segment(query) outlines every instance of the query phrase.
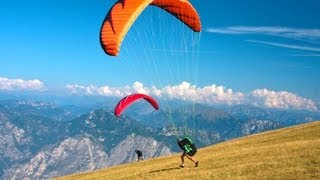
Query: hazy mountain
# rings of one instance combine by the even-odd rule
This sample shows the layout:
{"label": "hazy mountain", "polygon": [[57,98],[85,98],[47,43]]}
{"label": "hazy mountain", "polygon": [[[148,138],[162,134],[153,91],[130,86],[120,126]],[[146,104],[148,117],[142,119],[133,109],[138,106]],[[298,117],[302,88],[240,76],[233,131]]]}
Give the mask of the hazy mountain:
{"label": "hazy mountain", "polygon": [[178,103],[174,107],[174,101],[166,108],[156,111],[150,107],[146,108],[146,104],[141,102],[134,105],[123,113],[120,118],[114,116],[113,109],[114,101],[93,105],[98,109],[90,111],[91,108],[71,105],[63,106],[48,102],[25,100],[1,100],[0,105],[0,159],[0,176],[4,179],[40,179],[97,169],[137,160],[134,149],[142,149],[144,158],[151,158],[169,154],[180,151],[176,143],[176,138],[187,135],[192,138],[198,147],[202,147],[230,139],[294,124],[299,124],[320,119],[319,113],[303,111],[283,111],[257,108],[250,106],[233,106],[217,107]]}
{"label": "hazy mountain", "polygon": [[305,123],[320,119],[320,113],[318,112],[313,112],[301,110],[284,110],[268,109],[264,109],[252,106],[246,105],[240,105],[238,106],[232,106],[226,109],[227,112],[231,115],[238,118],[246,120],[264,120],[273,121],[278,123],[283,127],[288,126]]}
{"label": "hazy mountain", "polygon": [[135,108],[130,109],[127,114],[132,115],[142,123],[147,126],[155,128],[160,128],[166,126],[163,130],[163,134],[172,134],[176,133],[181,136],[186,134],[194,138],[199,146],[204,146],[229,139],[246,135],[298,124],[305,123],[320,119],[320,113],[318,112],[300,111],[286,110],[264,109],[248,105],[226,106],[206,106],[199,104],[187,104],[177,103],[176,106],[171,105],[169,108],[171,111],[161,110],[156,111],[149,107],[149,113],[131,112],[133,111],[144,108],[146,104],[137,104]]}
{"label": "hazy mountain", "polygon": [[33,112],[40,106],[29,106],[22,108],[12,108],[12,104],[8,103],[5,107],[0,106],[0,134],[2,138],[0,142],[1,148],[0,154],[2,159],[1,168],[4,179],[13,178],[21,179],[24,178],[46,178],[64,174],[89,170],[98,169],[106,166],[110,166],[135,160],[134,150],[138,148],[142,148],[145,158],[155,157],[171,153],[170,148],[163,142],[161,142],[161,135],[157,135],[156,131],[145,127],[138,122],[125,116],[117,118],[109,111],[105,109],[96,110],[69,121],[57,121],[57,119],[49,119],[34,113],[29,114],[26,112]]}
{"label": "hazy mountain", "polygon": [[23,118],[24,116],[28,116],[32,115],[36,116],[40,116],[54,120],[59,121],[67,121],[75,118],[82,114],[84,114],[90,111],[90,108],[82,106],[69,105],[63,106],[59,106],[54,103],[48,102],[39,101],[25,100],[2,100],[1,102],[0,100],[0,105],[1,105],[9,111],[14,112],[18,114]]}

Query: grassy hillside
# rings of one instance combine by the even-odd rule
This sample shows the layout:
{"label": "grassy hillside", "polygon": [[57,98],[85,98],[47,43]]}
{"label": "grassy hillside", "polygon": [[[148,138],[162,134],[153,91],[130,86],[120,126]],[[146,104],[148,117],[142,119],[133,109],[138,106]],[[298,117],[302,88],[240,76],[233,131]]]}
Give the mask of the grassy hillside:
{"label": "grassy hillside", "polygon": [[320,179],[320,121],[311,123],[267,132],[236,139],[200,149],[195,157],[199,160],[199,167],[195,167],[192,162],[186,159],[185,168],[182,169],[178,167],[180,160],[180,154],[137,162],[122,165],[92,172],[61,177],[61,179],[156,179],[271,179]]}

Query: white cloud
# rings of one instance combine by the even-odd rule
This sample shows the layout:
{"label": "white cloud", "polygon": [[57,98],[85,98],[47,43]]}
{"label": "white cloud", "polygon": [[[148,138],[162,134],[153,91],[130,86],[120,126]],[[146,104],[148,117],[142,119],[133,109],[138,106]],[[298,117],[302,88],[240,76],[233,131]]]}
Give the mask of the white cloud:
{"label": "white cloud", "polygon": [[238,104],[242,101],[243,101],[244,96],[242,93],[238,92],[239,93],[235,93],[230,89],[226,89],[225,87],[221,86],[216,86],[215,84],[208,86],[201,87],[197,87],[187,82],[183,82],[179,85],[173,86],[167,86],[164,88],[160,90],[162,96],[167,97],[174,99],[178,99],[183,100],[190,101],[198,103],[211,104],[209,105],[218,104]]}
{"label": "white cloud", "polygon": [[247,40],[247,42],[262,44],[279,47],[292,49],[296,49],[305,51],[309,51],[320,52],[320,48],[318,46],[320,43],[320,29],[311,29],[295,28],[287,27],[267,26],[228,26],[230,27],[214,28],[208,28],[206,31],[210,33],[223,34],[231,34],[235,35],[244,34],[248,34],[265,35],[282,37],[297,40],[308,43],[316,44],[316,46],[309,46],[294,44],[290,44],[273,42],[254,40]]}
{"label": "white cloud", "polygon": [[296,28],[284,27],[264,26],[229,26],[231,27],[215,28],[209,28],[205,31],[212,33],[227,34],[260,34],[278,36],[290,38],[304,38],[318,40],[320,39],[320,29],[310,29]]}
{"label": "white cloud", "polygon": [[213,85],[200,88],[193,85],[187,82],[182,82],[181,84],[173,86],[167,86],[163,88],[159,89],[154,86],[150,87],[152,88],[146,87],[140,82],[135,82],[131,87],[127,86],[123,88],[119,87],[114,87],[112,88],[107,86],[101,87],[90,86],[70,85],[65,86],[72,94],[85,95],[91,95],[114,96],[118,96],[122,97],[134,93],[140,93],[147,94],[164,98],[175,99],[190,101],[198,103],[215,104],[221,103],[226,104],[239,104],[243,99],[244,95],[241,93],[235,93],[230,89],[226,89],[225,87]]}
{"label": "white cloud", "polygon": [[308,110],[315,111],[317,110],[316,105],[316,103],[309,99],[297,96],[298,95],[289,92],[283,91],[277,92],[265,89],[258,89],[253,91],[249,94],[251,95],[253,100],[252,103],[257,106],[262,107],[274,108],[287,109],[304,109]]}
{"label": "white cloud", "polygon": [[19,78],[17,79],[9,79],[4,77],[0,77],[0,90],[33,90],[40,91],[45,90],[44,83],[37,79],[31,80],[24,80]]}
{"label": "white cloud", "polygon": [[145,94],[150,94],[150,92],[147,87],[146,89],[143,84],[139,82],[135,82],[133,85],[133,88],[135,92]]}
{"label": "white cloud", "polygon": [[125,96],[129,94],[133,93],[133,89],[130,88],[132,87],[116,88],[115,88],[107,86],[97,87],[92,85],[86,86],[79,85],[73,84],[71,85],[69,84],[65,86],[68,90],[70,94],[81,95],[91,95],[110,96],[116,96],[120,97]]}
{"label": "white cloud", "polygon": [[202,87],[198,87],[187,82],[183,82],[177,85],[169,85],[162,88],[158,88],[154,86],[150,87],[146,87],[140,82],[135,82],[132,86],[118,87],[112,87],[106,86],[100,87],[90,86],[68,85],[66,87],[72,94],[85,95],[90,95],[113,96],[122,97],[134,93],[142,93],[166,99],[174,99],[210,105],[225,104],[230,105],[245,104],[249,104],[260,107],[282,109],[292,109],[316,111],[317,109],[316,103],[309,99],[304,98],[292,93],[284,91],[277,92],[265,89],[258,89],[249,93],[235,92],[231,89],[228,89],[223,86],[218,86],[214,84]]}
{"label": "white cloud", "polygon": [[293,49],[304,50],[311,51],[320,52],[320,48],[307,46],[303,46],[287,44],[272,42],[265,41],[253,40],[247,40],[245,41],[259,44],[261,44],[273,46],[286,48]]}

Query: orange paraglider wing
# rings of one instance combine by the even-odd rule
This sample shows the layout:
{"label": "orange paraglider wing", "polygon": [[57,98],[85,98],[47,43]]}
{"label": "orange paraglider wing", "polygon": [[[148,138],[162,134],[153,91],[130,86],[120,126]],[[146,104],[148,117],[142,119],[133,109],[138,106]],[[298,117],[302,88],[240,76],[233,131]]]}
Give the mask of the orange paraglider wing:
{"label": "orange paraglider wing", "polygon": [[118,0],[109,11],[102,24],[100,32],[100,42],[103,49],[105,53],[113,56],[117,56],[119,52],[121,44],[124,38],[131,26],[144,9],[149,5],[153,5],[165,10],[176,17],[183,22],[193,30],[197,32],[201,31],[201,24],[200,19],[196,11],[190,3],[186,0]]}
{"label": "orange paraglider wing", "polygon": [[152,0],[154,1],[150,4],[159,7],[165,10],[177,18],[184,23],[194,31],[196,32],[200,32],[201,30],[201,22],[199,16],[197,12],[188,0]]}

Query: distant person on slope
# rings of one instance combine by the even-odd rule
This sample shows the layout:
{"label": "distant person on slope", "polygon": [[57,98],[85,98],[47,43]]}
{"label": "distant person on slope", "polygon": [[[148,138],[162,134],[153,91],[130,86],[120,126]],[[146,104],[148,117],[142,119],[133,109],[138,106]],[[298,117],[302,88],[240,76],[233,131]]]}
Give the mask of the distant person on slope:
{"label": "distant person on slope", "polygon": [[138,162],[143,160],[142,155],[142,151],[140,150],[135,150],[136,155],[137,153],[138,158]]}
{"label": "distant person on slope", "polygon": [[180,167],[183,168],[184,168],[184,157],[186,156],[187,158],[195,163],[195,167],[198,167],[199,160],[198,162],[193,156],[196,154],[197,150],[194,144],[191,140],[190,138],[186,137],[185,138],[181,140],[179,139],[177,139],[177,143],[179,146],[183,151],[182,155],[181,156],[181,163]]}

